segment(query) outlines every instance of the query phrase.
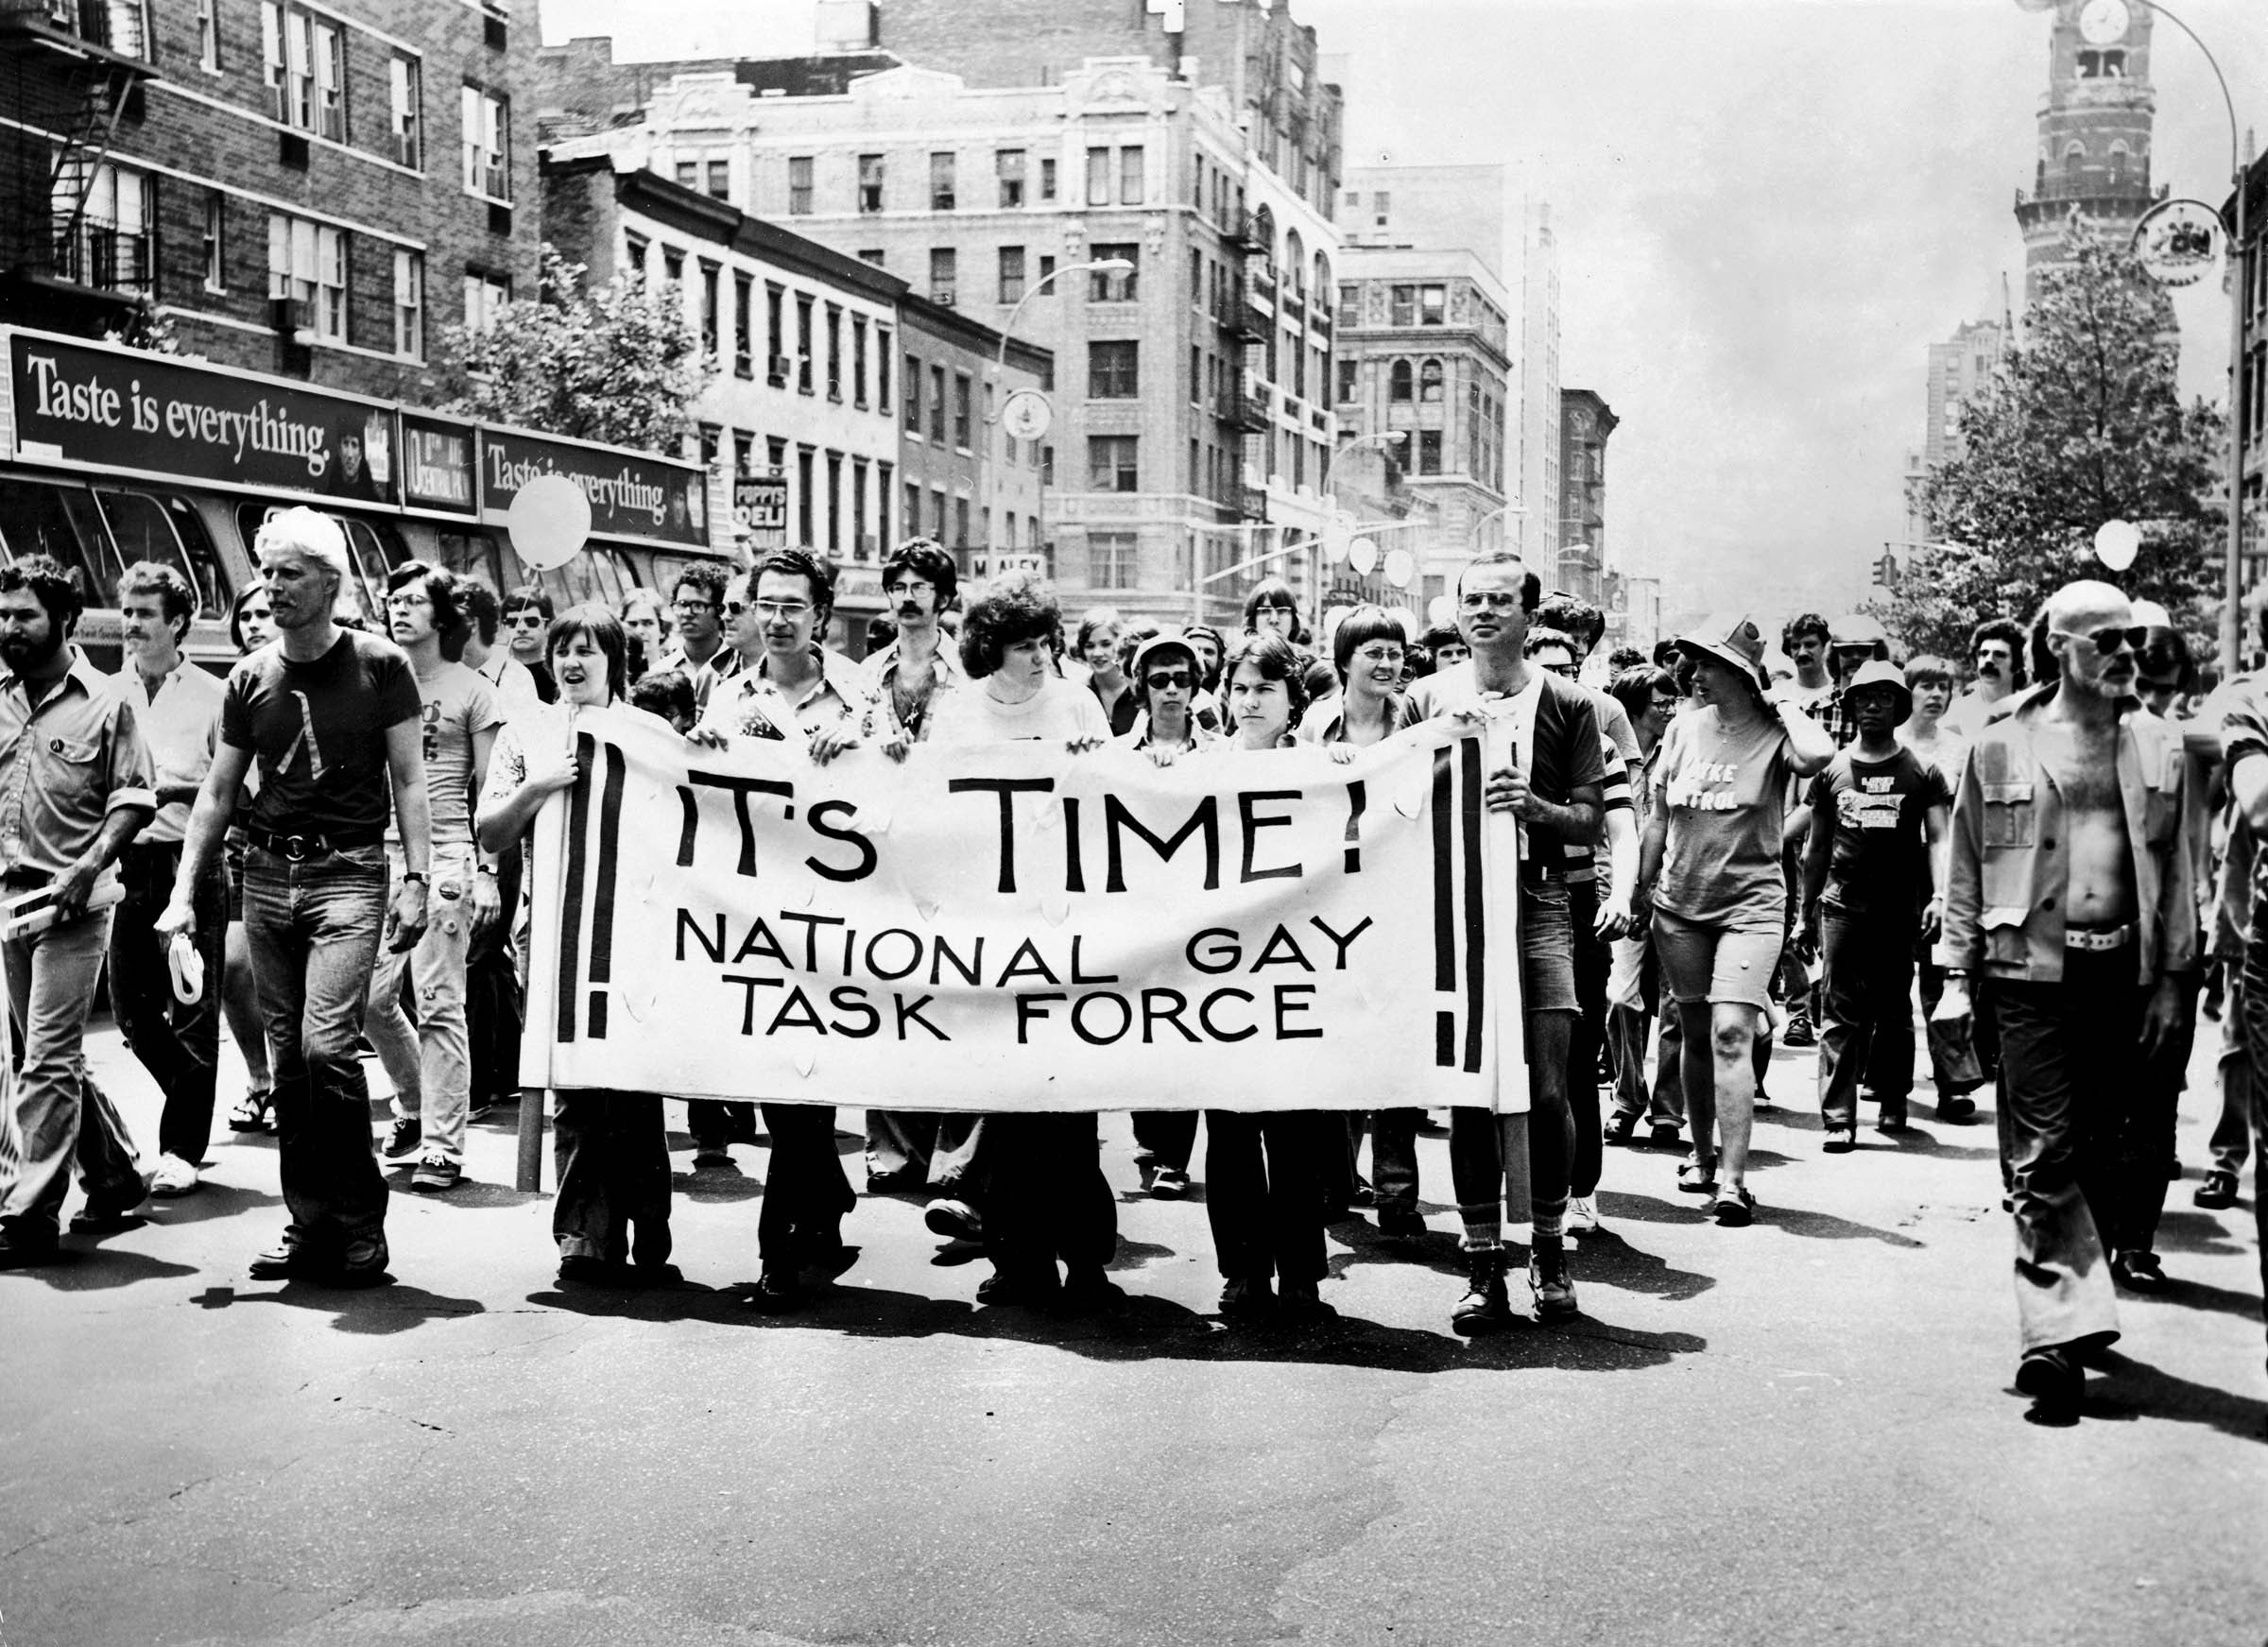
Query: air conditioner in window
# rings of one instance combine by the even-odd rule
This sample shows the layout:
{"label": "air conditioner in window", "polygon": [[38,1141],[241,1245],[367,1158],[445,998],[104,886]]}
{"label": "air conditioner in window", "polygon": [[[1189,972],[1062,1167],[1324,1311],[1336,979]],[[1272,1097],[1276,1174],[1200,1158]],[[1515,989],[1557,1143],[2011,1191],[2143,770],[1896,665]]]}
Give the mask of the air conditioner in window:
{"label": "air conditioner in window", "polygon": [[481,170],[481,191],[491,198],[500,200],[508,199],[509,196],[508,171],[503,164],[484,164]]}
{"label": "air conditioner in window", "polygon": [[268,306],[271,329],[287,337],[295,337],[304,321],[304,307],[299,299],[288,297],[271,297]]}
{"label": "air conditioner in window", "polygon": [[770,355],[767,360],[767,376],[775,382],[784,382],[793,370],[794,363],[792,357],[784,355]]}

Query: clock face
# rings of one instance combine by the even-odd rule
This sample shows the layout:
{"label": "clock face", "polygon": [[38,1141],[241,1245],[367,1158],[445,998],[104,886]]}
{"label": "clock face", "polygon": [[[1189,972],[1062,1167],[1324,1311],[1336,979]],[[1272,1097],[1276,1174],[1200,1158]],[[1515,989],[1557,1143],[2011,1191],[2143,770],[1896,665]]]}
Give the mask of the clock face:
{"label": "clock face", "polygon": [[2124,0],[2089,0],[2079,14],[2079,27],[2083,38],[2091,45],[2102,46],[2118,43],[2126,37],[2131,21],[2129,9]]}
{"label": "clock face", "polygon": [[1045,397],[1036,390],[1020,389],[1008,398],[1003,409],[1002,425],[1012,437],[1022,440],[1035,440],[1045,435],[1052,421],[1052,409]]}

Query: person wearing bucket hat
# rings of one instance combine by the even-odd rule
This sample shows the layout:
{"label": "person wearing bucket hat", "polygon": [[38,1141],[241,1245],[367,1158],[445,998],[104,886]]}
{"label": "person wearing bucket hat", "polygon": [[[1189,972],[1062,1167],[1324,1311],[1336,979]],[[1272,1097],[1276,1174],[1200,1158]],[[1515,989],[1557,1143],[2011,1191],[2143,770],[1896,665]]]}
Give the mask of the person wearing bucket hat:
{"label": "person wearing bucket hat", "polygon": [[1871,1075],[1882,1131],[1902,1131],[1916,1062],[1910,998],[1916,937],[1935,937],[1942,908],[1930,875],[1946,832],[1952,797],[1938,767],[1897,743],[1896,730],[1911,714],[1913,697],[1899,668],[1876,659],[1860,664],[1842,688],[1858,734],[1812,782],[1808,798],[1813,813],[1803,866],[1805,943],[1821,958],[1819,1092],[1828,1154],[1855,1148],[1858,1096],[1863,1078]]}
{"label": "person wearing bucket hat", "polygon": [[1819,772],[1835,753],[1827,730],[1782,695],[1773,695],[1763,664],[1764,637],[1744,616],[1726,628],[1679,638],[1678,648],[1692,662],[1694,709],[1673,721],[1665,737],[1641,855],[1639,886],[1653,893],[1656,943],[1668,992],[1677,1004],[1683,1035],[1683,1080],[1694,1150],[1679,1171],[1679,1189],[1712,1195],[1719,1223],[1734,1227],[1751,1222],[1755,1202],[1744,1179],[1756,1087],[1751,1056],[1784,940],[1786,888],[1781,870],[1782,840],[1791,781]]}

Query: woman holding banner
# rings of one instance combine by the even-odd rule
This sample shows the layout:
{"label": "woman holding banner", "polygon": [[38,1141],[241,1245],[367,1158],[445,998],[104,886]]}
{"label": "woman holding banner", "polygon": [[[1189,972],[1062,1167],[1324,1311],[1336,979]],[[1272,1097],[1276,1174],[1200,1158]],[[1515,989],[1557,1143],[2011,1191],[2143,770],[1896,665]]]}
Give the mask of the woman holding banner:
{"label": "woman holding banner", "polygon": [[[661,1095],[599,1089],[558,1090],[554,1118],[558,1186],[553,1219],[562,1280],[658,1284],[680,1278],[670,1259],[671,1175]],[[546,798],[573,787],[580,776],[572,721],[578,710],[610,708],[622,699],[627,684],[627,636],[619,621],[601,605],[573,607],[550,625],[544,660],[560,694],[560,703],[523,713],[497,734],[475,827],[483,849],[498,855],[524,839]]]}
{"label": "woman holding banner", "polygon": [[[1229,1320],[1259,1320],[1274,1313],[1288,1321],[1314,1321],[1335,1313],[1319,1297],[1319,1283],[1326,1272],[1323,1149],[1346,1147],[1344,1120],[1314,1110],[1279,1110],[1256,1113],[1207,1110],[1207,1211],[1223,1278],[1219,1312]],[[1238,755],[1294,746],[1294,731],[1307,704],[1300,659],[1288,642],[1274,632],[1248,635],[1228,653],[1224,671],[1226,704],[1233,735],[1215,748],[1215,756]]]}

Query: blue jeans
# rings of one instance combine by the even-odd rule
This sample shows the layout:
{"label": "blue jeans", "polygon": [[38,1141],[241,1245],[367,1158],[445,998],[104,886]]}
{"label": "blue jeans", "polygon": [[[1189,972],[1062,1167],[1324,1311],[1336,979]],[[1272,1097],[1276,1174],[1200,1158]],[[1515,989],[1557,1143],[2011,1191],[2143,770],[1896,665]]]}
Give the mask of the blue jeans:
{"label": "blue jeans", "polygon": [[0,1138],[0,1173],[5,1173],[0,1219],[10,1238],[28,1245],[52,1244],[60,1233],[60,1214],[74,1159],[91,1204],[129,1205],[142,1200],[143,1186],[135,1148],[115,1108],[93,1080],[82,1054],[83,1035],[112,927],[112,913],[108,909],[3,945],[9,1009],[16,1056],[14,1100],[9,1124]]}
{"label": "blue jeans", "polygon": [[256,987],[272,1057],[281,1182],[293,1231],[302,1243],[324,1247],[382,1234],[389,1192],[378,1164],[370,1123],[369,1090],[355,1047],[383,929],[387,891],[386,858],[380,847],[335,851],[296,864],[254,845],[247,853],[244,895],[245,921]]}
{"label": "blue jeans", "polygon": [[[471,1097],[471,1065],[466,1003],[466,980],[475,858],[469,848],[437,848],[432,854],[430,921],[419,943],[406,952],[380,954],[373,969],[364,1029],[395,1088],[393,1109],[396,1116],[420,1119],[423,1152],[441,1156],[462,1167]],[[401,1003],[401,988],[405,972],[415,991],[418,1016],[414,1027]],[[389,866],[397,874],[403,866],[397,853],[389,852]]]}

